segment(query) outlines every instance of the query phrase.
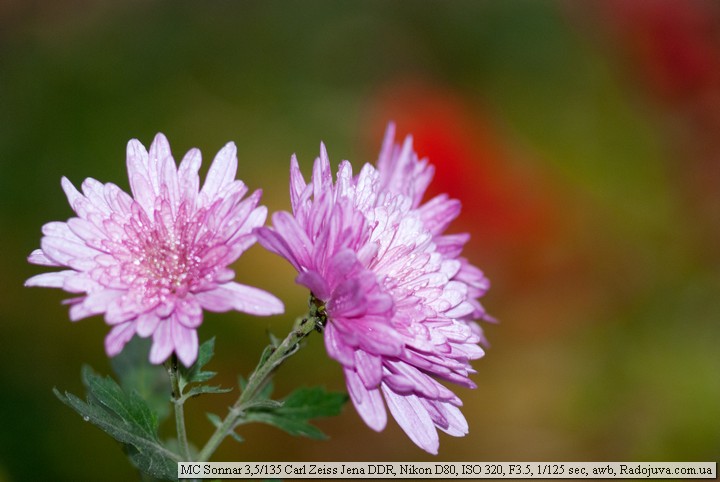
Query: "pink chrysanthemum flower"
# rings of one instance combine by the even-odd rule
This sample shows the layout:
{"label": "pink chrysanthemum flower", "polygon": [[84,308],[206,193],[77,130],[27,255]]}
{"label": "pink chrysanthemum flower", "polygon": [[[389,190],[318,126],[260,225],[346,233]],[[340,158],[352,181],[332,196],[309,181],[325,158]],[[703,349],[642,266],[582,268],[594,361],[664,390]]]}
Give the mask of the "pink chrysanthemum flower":
{"label": "pink chrysanthemum flower", "polygon": [[247,190],[243,182],[235,179],[237,167],[236,146],[230,142],[219,152],[209,170],[203,188],[199,189],[200,150],[191,149],[177,168],[164,135],[158,133],[148,152],[138,140],[130,140],[127,149],[127,165],[132,197],[112,183],[103,184],[91,178],[84,180],[81,194],[66,177],[62,179],[62,186],[76,215],[66,222],[51,222],[44,225],[41,247],[29,256],[30,263],[71,269],[41,274],[28,279],[24,285],[59,288],[83,295],[69,300],[71,321],[103,313],[106,321],[112,328],[104,341],[108,356],[117,355],[133,336],[152,337],[150,361],[157,364],[166,360],[174,351],[182,363],[189,367],[196,359],[198,350],[197,329],[203,321],[202,309],[215,312],[234,310],[257,315],[269,315],[284,312],[283,302],[263,290],[233,282],[234,272],[227,267],[257,240],[253,230],[265,223],[267,208],[257,205],[262,194],[259,190],[243,200]]}
{"label": "pink chrysanthemum flower", "polygon": [[468,235],[442,235],[451,220],[460,213],[460,203],[443,195],[421,205],[421,200],[433,174],[433,168],[416,157],[409,137],[402,147],[393,144],[394,128],[390,125],[376,169],[367,163],[356,177],[347,161],[341,163],[334,184],[327,154],[322,144],[320,157],[315,161],[311,183],[306,185],[294,156],[291,161],[290,195],[293,213],[281,212],[273,214],[273,228],[259,228],[258,237],[263,246],[287,259],[298,272],[297,282],[307,287],[327,317],[324,338],[328,355],[342,364],[351,400],[364,421],[376,431],[384,430],[387,419],[385,403],[393,416],[413,442],[430,453],[437,453],[439,444],[436,427],[453,436],[464,436],[469,428],[460,410],[461,400],[437,379],[448,381],[468,387],[475,386],[468,376],[473,371],[468,361],[482,357],[482,330],[473,320],[485,317],[485,312],[475,298],[483,295],[489,284],[483,273],[459,256]]}

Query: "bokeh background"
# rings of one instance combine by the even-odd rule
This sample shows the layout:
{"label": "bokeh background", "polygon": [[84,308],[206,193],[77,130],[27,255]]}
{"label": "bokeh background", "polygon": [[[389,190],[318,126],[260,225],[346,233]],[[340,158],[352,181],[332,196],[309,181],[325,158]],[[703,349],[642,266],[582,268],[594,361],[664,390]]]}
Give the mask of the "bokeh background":
{"label": "bokeh background", "polygon": [[[103,1],[64,0],[53,2],[0,1],[0,480],[126,480],[136,476],[115,442],[56,400],[51,387],[81,393],[80,368],[86,362],[102,373],[112,373],[101,344],[107,329],[100,316],[71,325],[59,290],[23,289],[22,282],[43,269],[26,264],[25,257],[39,244],[41,224],[72,216],[58,181],[65,174],[77,185],[87,176],[126,187],[125,142],[134,137],[148,145],[157,131],[167,134],[177,160],[191,147],[201,147],[206,165],[227,140],[237,142],[241,179],[264,190],[263,202],[272,210],[288,209],[288,162],[295,152],[307,174],[323,139],[334,164],[348,158],[356,166],[375,161],[386,122],[394,119],[401,134],[413,133],[418,151],[437,166],[432,193],[447,191],[464,202],[463,215],[450,229],[473,233],[465,253],[494,283],[483,304],[501,323],[485,327],[492,346],[475,365],[477,390],[459,390],[471,433],[463,439],[442,436],[439,456],[433,458],[416,448],[392,421],[382,434],[366,428],[350,405],[339,418],[319,422],[331,441],[296,439],[267,426],[244,426],[245,444],[226,441],[214,460],[339,461],[718,461],[720,445],[720,4],[710,1],[496,2],[476,1]],[[252,369],[270,331],[281,337],[305,307],[306,293],[293,283],[294,273],[285,262],[254,246],[237,264],[238,279],[269,289],[285,300],[288,316],[253,318],[239,314],[207,315],[200,338],[218,337],[213,368],[227,387]],[[340,365],[328,359],[317,334],[275,377],[279,396],[301,383],[344,389]],[[223,413],[237,394],[203,397],[188,404],[190,438],[203,444],[212,429],[203,412]]]}

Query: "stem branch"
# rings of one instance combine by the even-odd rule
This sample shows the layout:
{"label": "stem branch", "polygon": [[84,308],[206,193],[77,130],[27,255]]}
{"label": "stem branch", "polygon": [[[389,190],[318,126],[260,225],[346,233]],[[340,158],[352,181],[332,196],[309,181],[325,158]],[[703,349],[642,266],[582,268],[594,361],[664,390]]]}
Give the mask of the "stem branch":
{"label": "stem branch", "polygon": [[178,362],[176,354],[174,352],[171,357],[165,364],[171,382],[172,390],[172,398],[175,416],[177,436],[181,457],[186,461],[192,461],[189,448],[185,424],[184,413],[184,404],[185,400],[182,396],[179,380],[178,371]]}
{"label": "stem branch", "polygon": [[260,390],[269,379],[275,369],[287,358],[291,356],[297,351],[299,342],[317,327],[323,327],[324,321],[320,314],[311,306],[310,315],[297,319],[293,329],[265,360],[261,362],[251,375],[245,388],[222,422],[217,428],[199,454],[198,461],[203,463],[209,459],[223,440],[235,427],[238,421],[244,414],[246,408],[251,405]]}

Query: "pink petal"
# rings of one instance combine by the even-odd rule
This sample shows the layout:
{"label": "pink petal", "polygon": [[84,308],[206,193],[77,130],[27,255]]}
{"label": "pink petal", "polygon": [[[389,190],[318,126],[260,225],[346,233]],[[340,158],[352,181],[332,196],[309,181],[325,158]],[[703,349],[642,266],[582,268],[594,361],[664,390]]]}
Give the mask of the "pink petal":
{"label": "pink petal", "polygon": [[106,183],[104,187],[104,193],[105,199],[108,205],[113,212],[126,214],[130,214],[130,207],[133,201],[132,197],[122,190],[116,185],[112,183]]}
{"label": "pink petal", "polygon": [[345,343],[337,329],[335,327],[334,323],[329,323],[325,328],[323,336],[324,335],[325,346],[329,356],[347,367],[353,367],[355,363],[354,354],[354,349]]}
{"label": "pink petal", "polygon": [[110,303],[114,301],[118,297],[123,295],[123,291],[105,289],[97,292],[90,293],[80,302],[72,305],[70,309],[70,317],[71,321],[77,321],[84,318],[98,314],[104,313],[107,309]]}
{"label": "pink petal", "polygon": [[201,165],[201,154],[199,150],[194,148],[187,152],[182,161],[178,169],[178,181],[180,194],[182,198],[193,207],[199,190],[200,181],[198,173]]}
{"label": "pink petal", "polygon": [[194,329],[187,328],[176,322],[172,322],[171,327],[172,337],[178,359],[187,367],[189,367],[194,363],[197,358],[198,350],[198,338],[196,330]]}
{"label": "pink petal", "polygon": [[330,298],[330,292],[327,284],[323,278],[317,273],[313,271],[306,271],[299,274],[296,278],[296,283],[304,286],[310,290],[313,295],[322,300],[326,300]]}
{"label": "pink petal", "polygon": [[179,299],[175,308],[175,317],[179,323],[188,328],[194,329],[200,326],[202,323],[203,318],[202,309],[198,301],[193,297],[189,296],[183,299]]}
{"label": "pink petal", "polygon": [[105,235],[94,225],[90,222],[80,218],[72,218],[67,221],[67,225],[72,232],[79,238],[86,242],[93,241],[105,238]]}
{"label": "pink petal", "polygon": [[65,281],[62,287],[65,291],[72,293],[88,293],[98,289],[103,289],[103,287],[94,280],[86,273],[80,273],[73,271],[74,276],[68,276]]}
{"label": "pink petal", "polygon": [[148,176],[148,154],[144,146],[138,140],[134,139],[127,144],[127,162],[128,176],[132,193],[134,198],[142,207],[146,213],[153,213],[155,194],[152,187],[152,183]]}
{"label": "pink petal", "polygon": [[446,194],[442,194],[435,197],[420,207],[419,211],[426,228],[434,234],[440,234],[447,228],[451,221],[455,219],[459,214],[461,210],[461,203],[455,199],[449,199]]}
{"label": "pink petal", "polygon": [[[174,160],[171,153],[169,142],[164,134],[158,133],[151,144],[148,155],[148,174],[153,187],[153,191],[156,195],[160,193],[162,184],[167,183],[174,183],[175,191],[177,187],[176,169]],[[169,184],[167,189],[171,190]]]}
{"label": "pink petal", "polygon": [[107,354],[111,357],[115,356],[121,352],[127,342],[131,340],[135,333],[133,321],[114,326],[105,339],[105,349]]}
{"label": "pink petal", "polygon": [[204,184],[200,194],[205,200],[214,199],[220,190],[227,184],[231,183],[235,178],[238,163],[237,158],[237,150],[234,142],[228,142],[217,154],[209,170]]}
{"label": "pink petal", "polygon": [[195,294],[195,297],[202,307],[210,311],[219,312],[227,311],[232,309],[250,314],[259,315],[270,315],[284,313],[284,306],[282,302],[273,295],[263,290],[233,282],[230,282],[219,286],[213,290]]}
{"label": "pink petal", "polygon": [[61,185],[65,193],[68,200],[70,206],[76,211],[76,204],[82,200],[83,198],[82,194],[79,192],[69,180],[69,179],[63,176],[61,180]]}
{"label": "pink petal", "polygon": [[297,209],[307,186],[299,168],[297,157],[293,154],[291,157],[290,178],[290,193],[291,205],[294,211]]}
{"label": "pink petal", "polygon": [[348,367],[344,371],[346,378],[346,382],[351,399],[358,413],[365,423],[372,429],[379,432],[385,428],[387,421],[387,416],[380,392],[378,388],[367,390],[355,372]]}
{"label": "pink petal", "polygon": [[92,178],[86,178],[83,182],[81,187],[86,198],[95,209],[107,215],[111,213],[111,211],[105,199],[104,192],[104,185],[100,182]]}
{"label": "pink petal", "polygon": [[414,443],[424,450],[435,455],[438,453],[439,443],[438,435],[434,423],[416,395],[400,395],[383,385],[382,390],[389,409],[391,413],[400,426]]}
{"label": "pink petal", "polygon": [[310,253],[313,244],[308,237],[306,233],[300,226],[295,219],[286,212],[275,212],[272,218],[273,226],[278,233],[282,236],[289,247],[292,253],[295,263],[290,259],[291,263],[301,266],[305,266],[309,265]]}
{"label": "pink petal", "polygon": [[332,184],[332,174],[330,166],[329,159],[325,145],[321,142],[320,147],[320,157],[316,159],[313,168],[312,180],[314,196],[316,200],[320,197],[324,190],[331,188]]}
{"label": "pink petal", "polygon": [[355,350],[355,370],[366,388],[370,389],[377,388],[381,381],[383,372],[382,365],[382,357],[367,353],[363,350]]}
{"label": "pink petal", "polygon": [[153,334],[161,320],[154,312],[150,311],[139,315],[136,322],[136,331],[139,337],[145,338]]}
{"label": "pink petal", "polygon": [[77,274],[74,270],[70,270],[40,274],[32,277],[25,281],[24,286],[29,287],[41,287],[62,288],[64,283],[67,278]]}
{"label": "pink petal", "polygon": [[153,340],[150,352],[149,359],[151,363],[156,364],[162,363],[170,356],[174,349],[172,333],[172,321],[169,319],[165,319],[159,324],[153,334]]}
{"label": "pink petal", "polygon": [[62,265],[52,260],[45,255],[41,249],[36,249],[31,252],[28,258],[28,262],[38,265],[51,266],[60,266]]}
{"label": "pink petal", "polygon": [[266,227],[262,227],[255,230],[258,242],[266,249],[284,258],[292,264],[297,271],[302,271],[302,267],[299,263],[292,249],[282,236],[274,230]]}
{"label": "pink petal", "polygon": [[390,121],[386,129],[378,159],[376,163],[378,170],[383,171],[388,171],[390,168],[390,164],[392,160],[392,155],[394,147],[394,140],[396,127],[394,123]]}
{"label": "pink petal", "polygon": [[434,402],[441,407],[441,411],[448,422],[448,426],[444,428],[442,427],[438,427],[442,430],[452,436],[459,437],[467,435],[468,431],[468,424],[460,409],[449,403]]}

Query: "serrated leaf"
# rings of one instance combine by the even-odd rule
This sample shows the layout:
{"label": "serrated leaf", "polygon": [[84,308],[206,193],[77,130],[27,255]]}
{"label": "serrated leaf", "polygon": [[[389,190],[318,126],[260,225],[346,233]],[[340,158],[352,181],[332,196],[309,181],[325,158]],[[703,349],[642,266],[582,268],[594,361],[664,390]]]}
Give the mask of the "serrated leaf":
{"label": "serrated leaf", "polygon": [[58,399],[76,411],[85,420],[100,428],[125,446],[125,450],[134,464],[142,471],[156,478],[173,479],[177,478],[177,455],[164,448],[157,437],[157,422],[151,411],[138,395],[126,395],[114,380],[97,375],[87,366],[83,371],[83,379],[88,389],[87,402],[68,392],[63,393],[56,389],[52,389]]}
{"label": "serrated leaf", "polygon": [[272,425],[294,436],[305,436],[309,438],[321,440],[328,438],[321,430],[304,420],[287,417],[281,414],[274,412],[259,411],[255,412],[247,412],[244,422],[258,422]]}
{"label": "serrated leaf", "polygon": [[188,398],[208,393],[226,393],[232,391],[232,388],[222,388],[219,386],[198,385],[194,387],[183,396]]}
{"label": "serrated leaf", "polygon": [[343,405],[348,401],[348,395],[344,393],[334,392],[328,392],[319,387],[307,388],[303,387],[295,391],[285,398],[282,408],[278,410],[286,416],[301,419],[310,419],[314,418],[335,416],[339,414]]}
{"label": "serrated leaf", "polygon": [[126,393],[136,390],[139,396],[146,401],[152,412],[156,414],[159,422],[165,419],[170,414],[170,405],[168,401],[168,379],[166,371],[162,366],[149,364],[148,358],[151,342],[150,338],[144,339],[136,336],[126,345],[121,353],[111,359],[111,364],[120,382],[121,386]]}
{"label": "serrated leaf", "polygon": [[188,368],[181,365],[178,370],[180,375],[180,390],[183,391],[186,386],[191,383],[201,383],[210,379],[216,375],[216,372],[204,371],[202,369],[212,358],[214,354],[214,350],[215,338],[213,337],[200,345],[196,362],[192,366]]}
{"label": "serrated leaf", "polygon": [[[248,407],[243,422],[259,422],[269,424],[281,429],[293,435],[299,435],[317,439],[322,439],[326,438],[325,434],[307,421],[314,418],[334,416],[339,414],[344,403],[349,399],[345,393],[334,393],[328,392],[321,388],[314,388],[301,388],[292,393],[279,404],[266,403]],[[272,402],[270,399],[265,402]]]}
{"label": "serrated leaf", "polygon": [[131,392],[128,396],[111,377],[102,377],[94,373],[91,367],[84,365],[82,369],[82,380],[88,390],[88,404],[100,404],[124,421],[134,424],[141,429],[144,434],[150,437],[155,437],[158,425],[157,419],[146,403],[136,392]]}

